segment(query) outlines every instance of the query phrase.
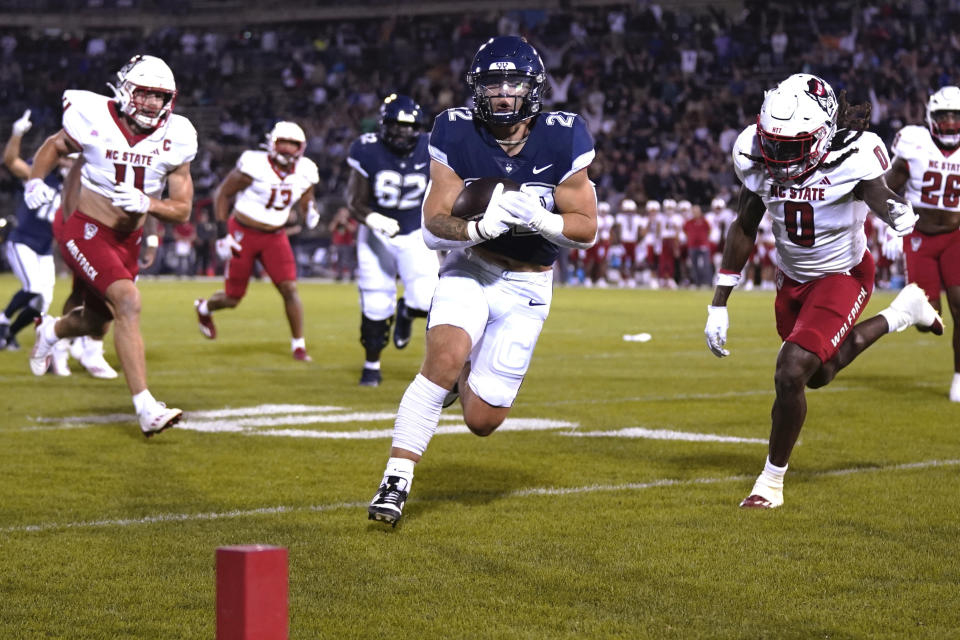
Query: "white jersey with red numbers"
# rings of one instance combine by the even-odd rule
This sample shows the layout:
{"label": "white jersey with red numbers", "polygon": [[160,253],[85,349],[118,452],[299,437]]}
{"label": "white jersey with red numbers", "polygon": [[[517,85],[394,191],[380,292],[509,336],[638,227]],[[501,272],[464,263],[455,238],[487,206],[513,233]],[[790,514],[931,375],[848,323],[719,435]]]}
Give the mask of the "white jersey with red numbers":
{"label": "white jersey with red numbers", "polygon": [[[797,282],[806,282],[831,273],[844,273],[861,262],[866,249],[864,222],[868,209],[866,204],[855,197],[853,191],[860,182],[882,176],[890,163],[885,146],[876,134],[865,132],[840,150],[828,153],[820,167],[811,172],[802,183],[780,184],[771,178],[763,161],[756,132],[756,125],[750,125],[739,135],[733,150],[733,161],[736,174],[746,188],[761,197],[772,219],[780,270]],[[853,151],[838,166],[824,168],[849,151]]]}
{"label": "white jersey with red numbers", "polygon": [[681,236],[684,222],[683,215],[677,212],[667,213],[661,213],[660,221],[659,234],[661,239],[674,239]]}
{"label": "white jersey with red numbers", "polygon": [[904,197],[916,207],[940,209],[950,211],[960,211],[960,150],[956,149],[951,152],[941,150],[935,143],[927,127],[911,125],[903,128],[898,132],[891,147],[894,157],[903,159],[908,165],[910,174],[905,186]]}
{"label": "white jersey with red numbers", "polygon": [[63,128],[67,135],[81,147],[85,162],[81,170],[81,181],[83,186],[98,194],[108,198],[113,196],[116,184],[126,183],[134,186],[153,198],[162,198],[168,175],[178,167],[193,160],[197,152],[198,144],[196,130],[187,118],[173,113],[157,128],[145,134],[132,134],[123,127],[115,102],[106,96],[83,90],[66,90],[63,95]]}
{"label": "white jersey with red numbers", "polygon": [[284,174],[271,160],[267,152],[250,150],[242,153],[236,164],[236,169],[253,180],[252,184],[238,193],[233,208],[247,217],[266,225],[273,227],[283,226],[288,220],[291,208],[299,199],[319,181],[318,169],[313,161],[304,157],[299,158],[292,172]]}
{"label": "white jersey with red numbers", "polygon": [[611,232],[615,222],[615,217],[611,214],[599,214],[597,219],[598,229],[598,241],[609,243],[611,238]]}
{"label": "white jersey with red numbers", "polygon": [[621,212],[616,215],[616,221],[620,227],[620,241],[626,243],[636,243],[643,228],[644,219],[642,215],[631,212]]}

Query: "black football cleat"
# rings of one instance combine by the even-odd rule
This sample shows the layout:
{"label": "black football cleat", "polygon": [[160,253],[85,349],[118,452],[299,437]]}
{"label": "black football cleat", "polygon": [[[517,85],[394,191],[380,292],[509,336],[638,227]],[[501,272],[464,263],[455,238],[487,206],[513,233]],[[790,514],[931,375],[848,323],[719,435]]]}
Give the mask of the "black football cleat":
{"label": "black football cleat", "polygon": [[387,476],[379,487],[368,508],[368,519],[387,523],[395,527],[401,516],[403,507],[408,496],[408,489],[409,483],[400,476]]}
{"label": "black football cleat", "polygon": [[375,369],[363,368],[359,384],[361,386],[376,387],[380,385],[382,381],[381,370]]}
{"label": "black football cleat", "polygon": [[403,349],[409,344],[412,332],[412,318],[408,316],[405,300],[402,296],[398,301],[395,318],[393,338],[394,345],[398,349]]}

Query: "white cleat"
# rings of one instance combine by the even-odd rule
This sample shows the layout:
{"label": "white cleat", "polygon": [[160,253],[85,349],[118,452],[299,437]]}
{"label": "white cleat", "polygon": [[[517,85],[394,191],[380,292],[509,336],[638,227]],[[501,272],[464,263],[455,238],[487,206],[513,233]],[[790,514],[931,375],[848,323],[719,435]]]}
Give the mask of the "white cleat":
{"label": "white cleat", "polygon": [[82,336],[73,339],[70,344],[69,355],[75,360],[79,362],[82,361],[85,345],[86,337]]}
{"label": "white cleat", "polygon": [[63,377],[70,376],[71,371],[68,365],[68,356],[70,343],[69,339],[62,339],[57,341],[54,346],[52,352],[52,359],[50,369],[55,375]]}
{"label": "white cleat", "polygon": [[118,373],[105,359],[102,353],[95,353],[81,359],[82,366],[94,377],[100,379],[114,379],[118,377]]}
{"label": "white cleat", "polygon": [[904,287],[890,304],[890,308],[903,315],[903,323],[895,329],[900,332],[911,326],[916,326],[921,329],[930,331],[935,335],[943,335],[944,324],[940,316],[935,309],[929,302],[923,289],[913,282]]}
{"label": "white cleat", "polygon": [[770,487],[766,483],[762,482],[762,478],[758,478],[749,496],[742,501],[739,506],[748,509],[772,509],[782,506],[784,501],[782,488],[778,489]]}
{"label": "white cleat", "polygon": [[42,322],[36,326],[36,336],[35,343],[31,352],[29,362],[32,373],[36,376],[42,376],[46,373],[50,366],[53,358],[53,353],[54,343],[49,343],[43,338],[44,328],[49,323],[56,323],[56,318],[49,316],[44,316]]}
{"label": "white cleat", "polygon": [[960,402],[960,373],[956,373],[952,382],[949,397],[951,402]]}
{"label": "white cleat", "polygon": [[167,408],[163,402],[158,402],[153,405],[144,409],[138,416],[140,427],[145,437],[149,438],[177,424],[182,418],[182,410],[175,408]]}

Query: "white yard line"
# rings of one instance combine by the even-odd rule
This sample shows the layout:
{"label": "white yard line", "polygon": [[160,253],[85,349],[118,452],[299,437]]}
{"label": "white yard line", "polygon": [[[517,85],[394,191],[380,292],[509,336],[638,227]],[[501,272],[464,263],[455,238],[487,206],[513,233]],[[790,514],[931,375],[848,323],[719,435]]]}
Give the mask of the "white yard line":
{"label": "white yard line", "polygon": [[[360,509],[367,506],[367,501],[359,502],[345,502],[303,506],[276,506],[253,509],[189,514],[185,513],[161,514],[136,518],[65,522],[49,522],[0,528],[0,534],[9,534],[103,528],[118,528],[159,523],[203,521],[313,512],[324,512],[349,509]],[[639,483],[628,483],[613,485],[591,485],[576,487],[536,487],[509,492],[500,496],[504,498],[520,498],[542,496],[558,496],[610,492],[638,491],[666,487],[684,487],[735,482],[746,482],[755,476],[734,475],[724,477],[683,479],[663,479]],[[960,459],[922,461],[892,465],[854,468],[804,473],[805,477],[825,477],[866,473],[908,471],[960,465]],[[445,502],[446,498],[435,498],[424,501]]]}
{"label": "white yard line", "polygon": [[606,431],[581,431],[559,434],[564,436],[575,437],[608,437],[637,438],[661,440],[674,440],[694,442],[718,442],[741,443],[751,443],[768,444],[768,439],[748,438],[691,432],[684,432],[660,429],[650,429],[639,427],[621,429]]}

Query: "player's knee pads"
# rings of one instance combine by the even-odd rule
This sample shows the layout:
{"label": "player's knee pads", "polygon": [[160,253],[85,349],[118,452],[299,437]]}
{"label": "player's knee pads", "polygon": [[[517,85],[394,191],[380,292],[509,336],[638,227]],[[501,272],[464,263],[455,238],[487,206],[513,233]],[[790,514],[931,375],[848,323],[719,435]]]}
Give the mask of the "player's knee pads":
{"label": "player's knee pads", "polygon": [[375,290],[361,290],[361,298],[362,314],[366,317],[373,319],[387,319],[394,315],[396,307],[396,299],[394,291]]}
{"label": "player's knee pads", "polygon": [[370,351],[380,352],[387,346],[390,327],[390,320],[373,320],[364,315],[362,317],[360,332],[360,341],[364,348]]}

